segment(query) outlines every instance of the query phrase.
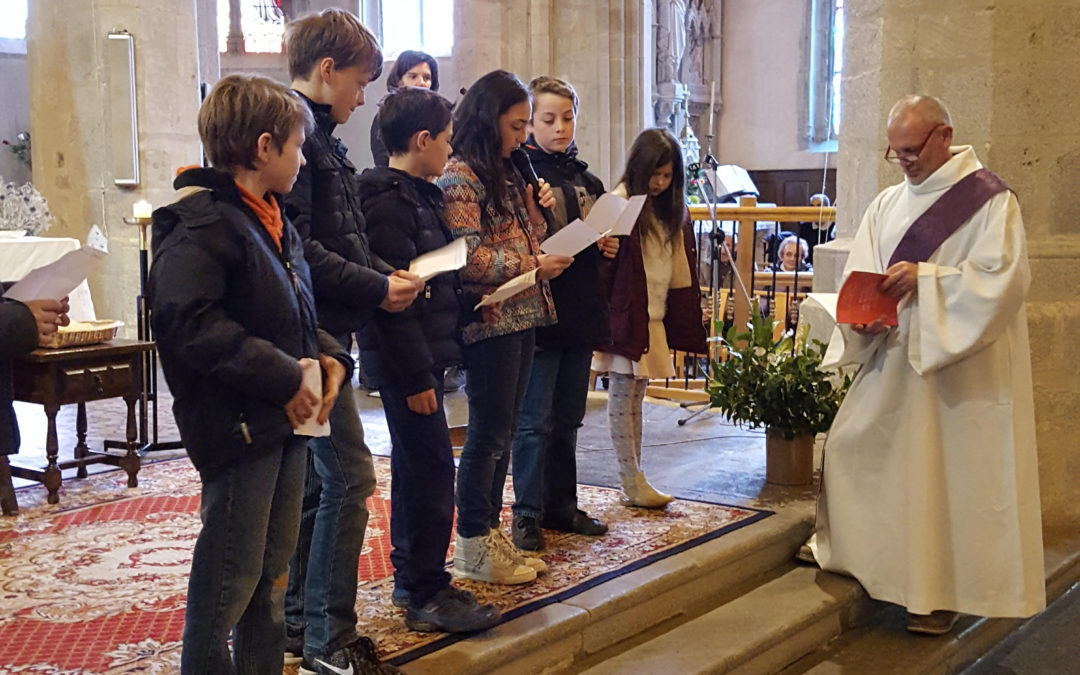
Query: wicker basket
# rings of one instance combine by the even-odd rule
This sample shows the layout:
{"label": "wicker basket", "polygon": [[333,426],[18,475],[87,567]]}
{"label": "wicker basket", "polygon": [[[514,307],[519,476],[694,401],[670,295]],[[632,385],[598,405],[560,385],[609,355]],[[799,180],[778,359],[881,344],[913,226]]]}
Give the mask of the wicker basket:
{"label": "wicker basket", "polygon": [[116,335],[118,328],[124,325],[122,321],[98,320],[74,322],[67,326],[60,328],[58,332],[43,338],[39,338],[39,346],[45,348],[59,348],[97,344],[113,339]]}

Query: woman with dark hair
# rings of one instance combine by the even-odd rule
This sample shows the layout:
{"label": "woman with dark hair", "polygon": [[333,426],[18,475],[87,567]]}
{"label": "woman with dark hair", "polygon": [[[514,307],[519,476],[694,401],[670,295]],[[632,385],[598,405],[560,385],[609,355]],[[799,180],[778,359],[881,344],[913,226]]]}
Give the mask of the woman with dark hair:
{"label": "woman with dark hair", "polygon": [[[469,259],[460,274],[465,291],[480,298],[518,275],[535,272],[536,283],[501,304],[499,313],[488,321],[468,323],[463,331],[469,416],[466,440],[457,474],[456,502],[458,514],[453,572],[456,576],[494,583],[513,584],[530,582],[546,567],[540,558],[526,558],[514,546],[500,524],[503,491],[518,414],[532,364],[535,328],[555,322],[554,305],[547,280],[559,275],[574,259],[540,253],[539,245],[548,232],[531,187],[527,187],[509,160],[511,152],[525,141],[531,110],[528,88],[512,73],[498,70],[481,77],[467,92],[455,112],[453,154],[437,184],[444,191],[445,219],[455,238],[466,239]],[[546,183],[541,185],[539,203],[549,208],[556,201]]]}
{"label": "woman with dark hair", "polygon": [[707,353],[701,311],[694,236],[685,202],[683,161],[679,142],[664,129],[647,129],[638,136],[630,149],[626,169],[614,193],[621,196],[648,195],[632,233],[620,247],[614,263],[609,316],[611,343],[594,353],[592,370],[610,373],[608,409],[609,429],[619,466],[624,505],[660,509],[673,498],[656,490],[646,479],[641,467],[642,403],[649,380],[675,376],[670,349],[702,354]]}
{"label": "woman with dark hair", "polygon": [[[393,67],[388,74],[387,89],[391,93],[402,87],[422,87],[437,92],[439,88],[438,62],[431,56],[421,51],[405,50],[398,56]],[[381,113],[377,112],[373,120],[370,132],[370,146],[375,166],[387,167],[389,163],[389,155],[380,135],[380,119]]]}

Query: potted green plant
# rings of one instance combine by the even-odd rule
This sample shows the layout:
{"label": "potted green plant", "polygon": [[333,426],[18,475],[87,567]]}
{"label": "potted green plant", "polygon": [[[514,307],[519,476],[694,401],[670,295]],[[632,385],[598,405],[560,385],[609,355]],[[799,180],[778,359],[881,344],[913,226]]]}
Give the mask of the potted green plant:
{"label": "potted green plant", "polygon": [[811,483],[813,474],[813,445],[816,434],[827,431],[851,382],[851,375],[831,373],[820,368],[827,346],[816,339],[811,346],[805,344],[805,328],[796,336],[789,331],[778,339],[774,338],[777,322],[769,317],[754,315],[747,332],[738,333],[733,325],[721,341],[726,353],[726,359],[712,361],[707,389],[710,396],[710,406],[717,408],[737,424],[753,429],[766,427],[766,480],[771,483],[794,485]]}

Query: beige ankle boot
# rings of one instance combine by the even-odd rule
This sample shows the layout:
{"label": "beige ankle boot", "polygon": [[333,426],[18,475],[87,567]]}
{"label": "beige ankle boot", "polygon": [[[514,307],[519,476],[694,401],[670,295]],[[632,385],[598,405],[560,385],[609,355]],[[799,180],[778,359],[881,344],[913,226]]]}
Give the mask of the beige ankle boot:
{"label": "beige ankle boot", "polygon": [[672,496],[658,491],[648,482],[643,472],[638,471],[635,475],[624,477],[622,481],[622,493],[619,500],[626,506],[636,506],[646,508],[662,508],[673,500]]}

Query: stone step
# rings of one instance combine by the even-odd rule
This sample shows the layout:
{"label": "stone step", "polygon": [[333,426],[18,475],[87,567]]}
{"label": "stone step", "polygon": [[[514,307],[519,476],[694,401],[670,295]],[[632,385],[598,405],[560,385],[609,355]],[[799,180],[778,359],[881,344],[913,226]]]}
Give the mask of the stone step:
{"label": "stone step", "polygon": [[779,508],[773,516],[592,588],[582,593],[500,625],[496,629],[445,647],[401,667],[407,675],[506,674],[576,672],[664,633],[742,595],[790,570],[792,555],[809,534],[813,523],[813,502],[804,499]]}
{"label": "stone step", "polygon": [[[903,608],[890,605],[884,607],[863,625],[807,656],[783,671],[783,675],[836,675],[840,673],[872,673],[879,675],[947,674],[962,671],[1028,622],[1018,619],[990,619],[962,615],[952,633],[941,637],[928,637],[906,632],[906,615]],[[1044,531],[1045,564],[1047,576],[1047,604],[1052,603],[1080,580],[1080,533],[1067,526]]]}
{"label": "stone step", "polygon": [[646,675],[732,673],[772,673],[781,669],[843,633],[871,611],[874,605],[854,580],[823,572],[811,566],[799,566],[731,601],[668,632],[584,671],[588,675]]}

